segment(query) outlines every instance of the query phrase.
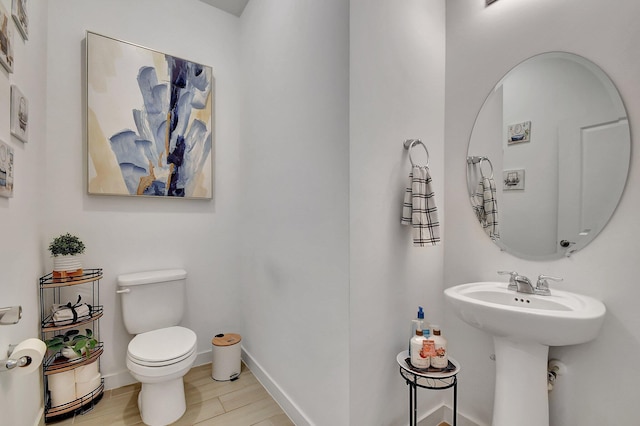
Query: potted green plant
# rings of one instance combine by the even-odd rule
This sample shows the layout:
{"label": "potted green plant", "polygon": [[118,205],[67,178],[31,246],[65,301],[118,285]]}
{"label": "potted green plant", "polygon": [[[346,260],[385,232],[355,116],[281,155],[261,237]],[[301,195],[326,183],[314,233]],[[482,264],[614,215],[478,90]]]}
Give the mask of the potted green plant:
{"label": "potted green plant", "polygon": [[54,275],[62,276],[71,275],[74,273],[82,273],[82,264],[78,256],[84,253],[85,249],[84,243],[76,236],[67,233],[54,238],[49,245],[49,251],[53,257],[54,265]]}
{"label": "potted green plant", "polygon": [[75,359],[84,355],[88,358],[90,355],[90,351],[95,348],[98,342],[93,336],[93,333],[91,329],[85,329],[85,335],[79,334],[79,330],[71,329],[62,334],[56,335],[52,338],[45,341],[47,348],[55,352],[60,351],[63,356],[69,359]]}

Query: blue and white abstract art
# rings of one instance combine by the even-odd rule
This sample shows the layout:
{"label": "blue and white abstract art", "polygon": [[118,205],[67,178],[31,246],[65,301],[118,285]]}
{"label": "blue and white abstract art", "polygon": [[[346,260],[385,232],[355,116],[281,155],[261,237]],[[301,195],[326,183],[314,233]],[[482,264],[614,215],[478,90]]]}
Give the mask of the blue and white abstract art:
{"label": "blue and white abstract art", "polygon": [[93,194],[167,197],[211,199],[213,190],[213,93],[214,79],[210,67],[87,31],[86,43],[87,53],[87,91],[88,193]]}

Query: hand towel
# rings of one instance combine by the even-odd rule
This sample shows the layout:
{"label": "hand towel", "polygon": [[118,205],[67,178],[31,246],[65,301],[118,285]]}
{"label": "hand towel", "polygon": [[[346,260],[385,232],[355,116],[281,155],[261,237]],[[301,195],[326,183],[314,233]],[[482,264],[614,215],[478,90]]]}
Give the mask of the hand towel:
{"label": "hand towel", "polygon": [[52,305],[52,318],[56,326],[71,324],[90,316],[90,306],[86,304],[81,304],[72,306],[66,305]]}
{"label": "hand towel", "polygon": [[492,240],[500,239],[498,223],[498,212],[495,181],[487,177],[482,177],[479,182],[476,190],[472,197],[472,206],[478,220],[487,234]]}
{"label": "hand towel", "polygon": [[405,193],[401,223],[404,225],[412,225],[413,229],[413,245],[419,247],[424,247],[428,245],[434,245],[440,241],[439,228],[439,224],[432,183],[428,167],[422,166],[414,166],[409,176],[409,183]]}

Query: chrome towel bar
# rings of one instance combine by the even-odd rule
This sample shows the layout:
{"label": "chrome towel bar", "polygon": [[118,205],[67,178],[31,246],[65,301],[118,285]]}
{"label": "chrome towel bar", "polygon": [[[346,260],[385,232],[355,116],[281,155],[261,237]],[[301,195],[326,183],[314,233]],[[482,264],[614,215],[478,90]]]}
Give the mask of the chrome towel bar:
{"label": "chrome towel bar", "polygon": [[478,164],[479,170],[482,177],[484,178],[485,176],[482,170],[482,164],[485,160],[489,165],[491,170],[490,179],[493,179],[494,175],[494,171],[493,166],[491,162],[488,157],[482,156],[470,156],[468,157],[467,158],[467,163],[470,165]]}
{"label": "chrome towel bar", "polygon": [[411,164],[415,167],[416,165],[413,160],[411,155],[411,151],[414,146],[418,145],[422,145],[425,151],[427,156],[427,160],[426,164],[421,167],[428,167],[429,163],[429,152],[425,144],[419,139],[406,139],[403,144],[405,149],[409,150],[409,157]]}

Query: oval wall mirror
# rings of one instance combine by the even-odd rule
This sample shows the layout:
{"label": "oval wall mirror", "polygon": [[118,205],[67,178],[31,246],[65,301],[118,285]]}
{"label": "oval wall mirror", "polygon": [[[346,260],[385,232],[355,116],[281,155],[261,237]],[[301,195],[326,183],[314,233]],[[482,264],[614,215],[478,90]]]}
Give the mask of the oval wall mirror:
{"label": "oval wall mirror", "polygon": [[476,119],[469,142],[467,162],[467,182],[472,207],[486,234],[502,249],[518,257],[534,260],[549,260],[563,257],[583,248],[596,237],[611,217],[619,201],[626,183],[630,161],[630,130],[625,108],[615,85],[598,66],[580,56],[562,52],[550,52],[531,57],[519,64],[502,78],[488,96]]}

